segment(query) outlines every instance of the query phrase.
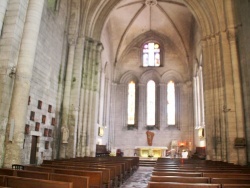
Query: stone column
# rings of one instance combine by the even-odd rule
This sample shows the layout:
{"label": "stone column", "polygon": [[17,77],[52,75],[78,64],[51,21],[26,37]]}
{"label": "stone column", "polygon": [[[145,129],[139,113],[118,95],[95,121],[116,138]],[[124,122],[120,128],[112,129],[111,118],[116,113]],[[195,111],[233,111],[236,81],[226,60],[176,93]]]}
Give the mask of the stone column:
{"label": "stone column", "polygon": [[99,42],[95,42],[94,57],[93,65],[92,78],[92,98],[91,117],[92,115],[91,121],[91,125],[90,123],[91,129],[91,138],[90,143],[91,147],[90,154],[93,158],[94,157],[96,152],[96,141],[98,130],[97,120],[98,118],[98,104],[99,100],[100,84],[99,84],[101,72],[101,53],[103,49],[103,45]]}
{"label": "stone column", "polygon": [[69,96],[67,96],[67,102],[65,107],[68,107],[68,113],[63,115],[66,115],[67,118],[68,116],[67,126],[69,130],[69,136],[66,153],[67,153],[67,157],[75,157],[76,153],[76,150],[78,142],[78,137],[79,139],[78,132],[82,129],[80,128],[78,119],[80,107],[80,97],[81,93],[82,75],[83,59],[84,47],[84,40],[86,40],[82,37],[79,37],[76,42],[76,44],[74,50],[74,59],[71,63],[72,66],[68,68],[70,68],[69,73],[69,77],[72,77],[68,80],[68,87],[69,91],[67,91]]}
{"label": "stone column", "polygon": [[146,101],[146,85],[144,84],[139,83],[139,111],[138,116],[139,114],[138,121],[138,128],[139,130],[143,130],[145,128],[146,124],[146,111],[147,113],[146,106],[147,108]]}
{"label": "stone column", "polygon": [[213,71],[211,68],[211,51],[210,46],[211,48],[210,41],[205,39],[202,41],[203,55],[203,68],[204,72],[203,76],[204,86],[204,103],[206,107],[205,114],[206,129],[205,127],[206,134],[206,158],[211,160],[214,154],[214,146],[213,141],[214,143],[213,136],[213,127],[212,127],[214,122],[213,119],[213,103],[210,102],[214,100],[213,99],[211,86],[212,72]]}
{"label": "stone column", "polygon": [[[235,104],[236,125],[237,135],[235,135],[239,138],[245,138],[245,131],[243,115],[244,114],[243,110],[242,91],[240,75],[240,69],[238,60],[239,60],[237,51],[236,38],[236,32],[234,28],[230,29],[229,29],[228,33],[228,38],[230,46],[231,56],[231,60],[233,72],[232,77],[233,75],[233,82],[235,98],[234,102]],[[246,163],[246,150],[241,148],[242,149],[237,149],[237,152],[238,164],[243,165],[247,164]]]}
{"label": "stone column", "polygon": [[8,0],[1,0],[0,3],[0,36],[1,34],[3,25],[3,21],[5,16],[6,8],[7,8]]}
{"label": "stone column", "polygon": [[198,118],[198,108],[197,93],[197,77],[195,77],[197,76],[193,77],[193,93],[194,97],[193,95],[194,101],[193,100],[194,104],[193,102],[194,105],[194,115],[195,129],[199,129]]}
{"label": "stone column", "polygon": [[31,81],[36,49],[41,20],[44,2],[44,0],[30,0],[27,13],[21,45],[20,50],[17,66],[16,79],[15,77],[14,87],[11,106],[10,111],[9,122],[6,133],[6,146],[4,166],[9,168],[13,163],[22,164],[24,161],[23,145],[24,143],[24,132],[26,120],[27,106],[29,95]]}
{"label": "stone column", "polygon": [[161,83],[159,84],[160,86],[160,96],[159,100],[162,102],[159,103],[160,107],[160,112],[159,110],[160,116],[160,125],[159,125],[161,129],[165,129],[163,128],[167,127],[167,108],[166,110],[167,102],[167,88],[166,83]]}
{"label": "stone column", "polygon": [[[73,66],[74,62],[75,46],[75,39],[72,37],[70,37],[69,42],[69,46],[68,57],[66,73],[66,78],[64,92],[63,101],[63,105],[62,112],[63,110],[62,119],[62,125],[61,130],[67,130],[69,132],[68,122],[70,106],[70,95],[72,79]],[[66,152],[68,141],[68,136],[66,139],[62,139],[65,138],[63,134],[64,134],[63,131],[61,131],[61,139],[60,153],[60,157],[63,158],[67,157],[67,152]]]}
{"label": "stone column", "polygon": [[113,82],[111,86],[111,95],[113,96],[115,96],[110,98],[110,118],[111,116],[110,121],[109,133],[108,144],[108,149],[110,149],[110,150],[114,147],[115,143],[115,139],[113,138],[115,138],[114,134],[115,128],[115,117],[114,115],[116,110],[115,106],[116,108],[116,103],[117,87],[117,83],[115,83]]}

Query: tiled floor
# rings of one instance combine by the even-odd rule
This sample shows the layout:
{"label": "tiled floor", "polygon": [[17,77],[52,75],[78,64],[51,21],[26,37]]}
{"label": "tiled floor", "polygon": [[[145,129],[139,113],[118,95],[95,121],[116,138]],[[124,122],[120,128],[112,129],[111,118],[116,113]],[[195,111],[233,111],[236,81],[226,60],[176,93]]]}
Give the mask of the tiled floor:
{"label": "tiled floor", "polygon": [[124,182],[120,188],[147,188],[147,185],[152,173],[153,167],[144,167],[140,166],[129,179]]}

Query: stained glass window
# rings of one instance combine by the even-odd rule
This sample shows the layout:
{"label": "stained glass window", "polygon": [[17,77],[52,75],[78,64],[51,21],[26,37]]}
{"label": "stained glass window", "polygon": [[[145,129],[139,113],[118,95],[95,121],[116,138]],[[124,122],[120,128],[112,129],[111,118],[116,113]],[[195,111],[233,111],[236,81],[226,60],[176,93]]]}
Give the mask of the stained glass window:
{"label": "stained glass window", "polygon": [[143,48],[143,66],[145,67],[152,66],[156,66],[156,67],[160,66],[160,48],[159,44],[151,42],[147,43],[146,43]]}
{"label": "stained glass window", "polygon": [[173,81],[169,81],[169,83],[167,85],[167,115],[168,125],[175,125],[175,111],[176,113],[175,108],[175,85]]}
{"label": "stained glass window", "polygon": [[127,123],[130,125],[134,125],[135,123],[135,82],[131,81],[128,85],[128,110],[127,108],[128,112],[127,110],[128,114],[128,119]]}
{"label": "stained glass window", "polygon": [[151,126],[155,125],[155,111],[156,113],[155,102],[156,101],[155,94],[156,89],[155,86],[155,82],[152,80],[150,80],[147,84],[147,125],[153,125]]}

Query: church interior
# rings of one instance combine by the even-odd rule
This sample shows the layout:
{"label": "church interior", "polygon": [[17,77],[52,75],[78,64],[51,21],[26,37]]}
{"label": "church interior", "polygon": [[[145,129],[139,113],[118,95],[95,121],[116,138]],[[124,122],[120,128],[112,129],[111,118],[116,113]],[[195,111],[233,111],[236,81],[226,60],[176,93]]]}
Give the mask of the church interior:
{"label": "church interior", "polygon": [[41,165],[45,161],[86,157],[120,156],[124,157],[157,160],[161,158],[194,158],[237,165],[250,165],[250,159],[250,101],[250,92],[248,64],[250,60],[250,0],[69,0],[0,0],[0,168],[11,168],[13,164],[30,165]]}

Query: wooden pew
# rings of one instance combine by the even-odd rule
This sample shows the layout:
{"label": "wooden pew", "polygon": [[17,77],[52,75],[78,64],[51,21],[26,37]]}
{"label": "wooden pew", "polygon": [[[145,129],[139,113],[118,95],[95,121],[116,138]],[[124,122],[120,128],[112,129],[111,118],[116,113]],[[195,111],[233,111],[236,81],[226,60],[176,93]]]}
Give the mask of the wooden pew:
{"label": "wooden pew", "polygon": [[196,183],[184,183],[168,182],[149,182],[148,184],[148,188],[208,188],[206,187],[213,188],[220,188],[220,184],[212,184]]}
{"label": "wooden pew", "polygon": [[153,182],[171,182],[188,183],[210,183],[210,178],[208,177],[190,177],[174,176],[151,176],[150,181]]}
{"label": "wooden pew", "polygon": [[[57,168],[65,169],[80,170],[98,171],[100,171],[102,172],[103,184],[105,184],[107,188],[110,188],[112,184],[112,182],[115,177],[111,177],[110,172],[111,169],[107,168],[96,167],[82,166],[81,164],[76,166],[73,166],[69,164],[65,163],[63,164],[59,164],[53,165],[55,164],[50,164],[42,165],[42,167]],[[111,174],[114,175],[114,172]]]}
{"label": "wooden pew", "polygon": [[73,183],[71,182],[63,182],[47,180],[42,180],[29,178],[25,178],[10,176],[5,176],[5,186],[11,187],[14,188],[32,188],[36,187],[43,188],[59,188],[57,187],[64,188],[73,188]]}
{"label": "wooden pew", "polygon": [[29,178],[38,179],[49,180],[50,174],[46,172],[36,172],[24,170],[15,170],[14,175],[18,177]]}
{"label": "wooden pew", "polygon": [[250,184],[222,184],[222,186],[220,187],[225,188],[250,188]]}
{"label": "wooden pew", "polygon": [[5,176],[4,175],[0,175],[0,186],[4,186],[5,178]]}
{"label": "wooden pew", "polygon": [[211,169],[213,168],[209,169],[204,169],[206,168],[200,169],[162,169],[154,168],[154,171],[171,172],[199,172],[214,173],[221,172],[225,173],[223,172],[230,173],[240,173],[243,172],[239,169]]}
{"label": "wooden pew", "polygon": [[50,176],[50,180],[56,181],[71,182],[73,183],[73,188],[89,188],[89,177],[80,176],[72,175],[59,174],[51,173]]}
{"label": "wooden pew", "polygon": [[53,170],[53,168],[49,168],[38,166],[24,166],[24,170],[33,171],[46,172],[51,173],[55,172]]}
{"label": "wooden pew", "polygon": [[203,173],[203,177],[218,178],[249,178],[250,176],[250,174],[238,173],[221,173],[217,172],[219,173]]}
{"label": "wooden pew", "polygon": [[[23,170],[13,170],[13,175],[18,177],[27,178],[37,179],[48,180],[60,181],[67,182],[73,182],[73,187],[76,188],[89,188],[89,177],[79,176],[67,175],[55,174],[48,172],[35,171]],[[4,184],[3,175],[1,176],[0,177],[0,185],[3,186]],[[9,172],[8,170],[7,172]],[[1,183],[2,181],[3,183]]]}
{"label": "wooden pew", "polygon": [[13,176],[14,170],[12,169],[4,168],[0,168],[0,175],[4,175]]}
{"label": "wooden pew", "polygon": [[65,169],[45,167],[35,166],[24,166],[24,169],[32,171],[48,172],[53,173],[69,175],[75,175],[80,176],[89,177],[89,187],[102,187],[102,180],[103,180],[102,176],[102,172],[100,171],[93,171],[79,170]]}
{"label": "wooden pew", "polygon": [[56,165],[65,166],[72,166],[83,167],[100,168],[108,168],[110,171],[110,180],[112,180],[110,183],[111,185],[113,181],[113,184],[117,185],[119,180],[119,182],[122,182],[123,173],[125,173],[122,171],[125,171],[125,164],[123,163],[102,163],[96,162],[91,160],[90,162],[85,161],[81,162],[77,161],[66,161],[54,162],[51,164],[43,164],[40,166],[44,167],[48,166],[52,167],[52,166],[56,167]]}
{"label": "wooden pew", "polygon": [[89,177],[89,186],[92,188],[92,187],[101,188],[103,187],[102,176],[102,172],[100,171],[93,171],[77,170],[61,169],[55,169],[54,167],[54,173],[63,174],[72,175],[85,176]]}
{"label": "wooden pew", "polygon": [[249,178],[211,178],[211,183],[227,184],[250,184],[250,175]]}
{"label": "wooden pew", "polygon": [[193,177],[202,177],[202,173],[200,172],[164,172],[154,171],[153,170],[152,175],[157,176],[178,176]]}

